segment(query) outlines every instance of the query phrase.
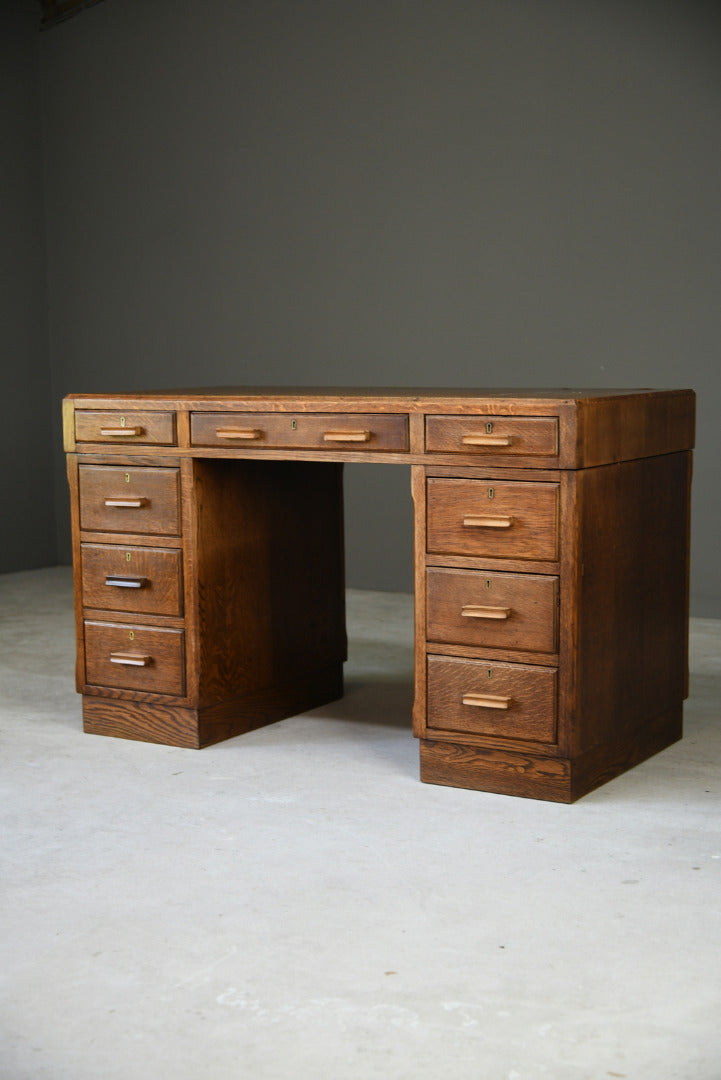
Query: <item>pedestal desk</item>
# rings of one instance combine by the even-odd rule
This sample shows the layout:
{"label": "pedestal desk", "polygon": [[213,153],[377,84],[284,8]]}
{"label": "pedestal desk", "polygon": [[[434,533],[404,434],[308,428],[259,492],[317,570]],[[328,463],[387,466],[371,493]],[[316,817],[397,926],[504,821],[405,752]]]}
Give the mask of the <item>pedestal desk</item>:
{"label": "pedestal desk", "polygon": [[421,780],[568,803],[680,738],[687,669],[689,506],[695,395],[690,391],[223,388],[122,395],[71,395],[64,401],[64,429],[72,510],[77,638],[77,681],[86,732],[199,748],[340,697],[345,637],[342,472],[345,461],[410,465],[415,527],[415,697],[413,729],[420,742]]}

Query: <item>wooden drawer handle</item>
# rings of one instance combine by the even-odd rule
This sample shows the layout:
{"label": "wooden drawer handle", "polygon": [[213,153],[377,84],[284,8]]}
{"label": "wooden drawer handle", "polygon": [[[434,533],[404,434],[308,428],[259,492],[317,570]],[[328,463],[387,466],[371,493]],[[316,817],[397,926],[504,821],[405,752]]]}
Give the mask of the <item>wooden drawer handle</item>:
{"label": "wooden drawer handle", "polygon": [[144,587],[148,584],[148,579],[144,577],[116,575],[108,575],[105,578],[105,586],[128,588],[135,588],[139,589]]}
{"label": "wooden drawer handle", "polygon": [[252,441],[257,441],[263,437],[263,431],[256,429],[216,429],[216,437],[224,439],[232,439]]}
{"label": "wooden drawer handle", "polygon": [[474,446],[487,446],[491,447],[498,446],[511,446],[513,439],[512,435],[475,434],[463,436],[461,440],[463,444]]}
{"label": "wooden drawer handle", "polygon": [[110,662],[113,663],[126,666],[134,666],[143,667],[147,666],[151,663],[152,659],[151,655],[137,653],[125,652],[110,653]]}
{"label": "wooden drawer handle", "polygon": [[506,710],[510,707],[512,700],[510,697],[502,697],[476,693],[466,693],[462,699],[462,705]]}
{"label": "wooden drawer handle", "polygon": [[367,430],[361,431],[326,431],[323,435],[323,441],[328,442],[369,442],[371,437],[371,432]]}
{"label": "wooden drawer handle", "polygon": [[149,499],[142,497],[136,498],[110,498],[104,500],[104,505],[109,508],[120,508],[137,509],[148,505]]}
{"label": "wooden drawer handle", "polygon": [[507,528],[512,526],[514,521],[513,517],[505,516],[486,516],[470,515],[463,518],[463,525],[470,527]]}
{"label": "wooden drawer handle", "polygon": [[100,431],[101,436],[110,437],[132,437],[141,435],[145,433],[145,429],[142,427],[124,427],[120,428],[101,428]]}
{"label": "wooden drawer handle", "polygon": [[512,609],[499,607],[467,605],[462,608],[461,615],[465,617],[504,620],[508,619]]}

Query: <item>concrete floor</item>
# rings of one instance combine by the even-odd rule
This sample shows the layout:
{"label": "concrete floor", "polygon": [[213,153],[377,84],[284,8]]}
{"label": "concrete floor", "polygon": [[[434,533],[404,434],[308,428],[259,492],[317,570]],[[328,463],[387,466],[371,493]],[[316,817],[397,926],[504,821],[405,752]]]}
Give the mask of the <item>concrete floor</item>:
{"label": "concrete floor", "polygon": [[350,593],[347,696],[333,705],[199,752],[83,735],[73,680],[72,588],[67,568],[0,577],[0,700],[2,811],[0,902],[0,1077],[4,1080],[406,1080],[598,1080],[720,1080],[721,1069],[721,621],[692,622],[692,687],[684,741],[570,807],[419,784],[416,746],[409,729],[412,665],[410,596]]}

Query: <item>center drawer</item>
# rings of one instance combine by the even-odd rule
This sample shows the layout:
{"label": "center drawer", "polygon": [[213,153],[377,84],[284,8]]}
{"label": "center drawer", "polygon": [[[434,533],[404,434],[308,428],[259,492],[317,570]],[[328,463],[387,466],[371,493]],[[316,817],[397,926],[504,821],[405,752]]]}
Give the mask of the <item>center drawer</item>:
{"label": "center drawer", "polygon": [[176,549],[152,548],[83,543],[81,547],[83,603],[85,607],[171,616],[180,616],[182,612],[182,585],[181,552]]}
{"label": "center drawer", "polygon": [[157,535],[178,535],[180,531],[179,522],[179,472],[178,468],[132,467],[80,464],[79,471],[80,526],[82,530]]}
{"label": "center drawer", "polygon": [[191,414],[191,445],[196,446],[252,449],[257,448],[287,448],[324,450],[408,451],[408,417],[404,414],[345,414],[233,413],[207,413],[197,412]]}
{"label": "center drawer", "polygon": [[442,568],[427,568],[427,638],[431,642],[555,653],[557,646],[558,577],[544,575],[504,573]]}
{"label": "center drawer", "polygon": [[558,484],[549,482],[502,481],[447,478],[429,478],[427,482],[427,550],[429,554],[450,554],[542,560],[558,559]]}

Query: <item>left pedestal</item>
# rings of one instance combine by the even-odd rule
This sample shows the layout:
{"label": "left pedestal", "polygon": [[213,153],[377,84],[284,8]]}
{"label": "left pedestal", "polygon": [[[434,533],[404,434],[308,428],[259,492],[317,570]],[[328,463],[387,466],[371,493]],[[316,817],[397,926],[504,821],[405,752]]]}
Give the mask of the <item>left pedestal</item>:
{"label": "left pedestal", "polygon": [[70,454],[68,460],[73,520],[77,642],[77,687],[82,694],[85,731],[186,747],[201,747],[331,701],[343,694],[342,666],[346,656],[344,590],[342,464],[218,459],[107,457]]}

